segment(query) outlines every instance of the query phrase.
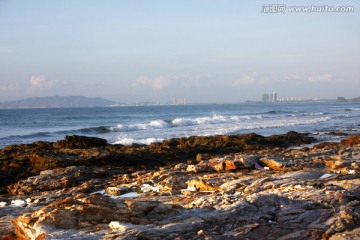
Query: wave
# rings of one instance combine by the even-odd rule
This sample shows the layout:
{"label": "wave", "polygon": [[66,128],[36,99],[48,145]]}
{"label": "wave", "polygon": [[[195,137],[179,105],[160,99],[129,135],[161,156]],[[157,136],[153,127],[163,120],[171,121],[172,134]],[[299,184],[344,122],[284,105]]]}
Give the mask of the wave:
{"label": "wave", "polygon": [[267,114],[285,114],[296,113],[294,111],[290,111],[280,110],[271,110],[264,113]]}
{"label": "wave", "polygon": [[360,108],[347,108],[343,111],[360,111]]}
{"label": "wave", "polygon": [[104,126],[100,126],[98,127],[82,128],[83,129],[75,130],[75,132],[77,132],[87,134],[91,134],[106,133],[111,132],[110,127]]}
{"label": "wave", "polygon": [[323,112],[314,112],[298,111],[294,111],[276,110],[270,110],[272,111],[268,111],[261,114],[268,115],[274,115],[290,117],[307,116],[315,116],[322,115],[326,115],[329,113]]}
{"label": "wave", "polygon": [[148,145],[154,142],[161,142],[165,140],[166,139],[158,138],[152,138],[140,139],[136,139],[129,137],[124,137],[119,139],[112,144],[114,144],[131,145],[135,143],[137,144],[141,144]]}
{"label": "wave", "polygon": [[237,134],[245,130],[269,129],[274,128],[280,128],[298,126],[304,125],[303,126],[316,124],[329,121],[333,118],[327,117],[321,117],[319,118],[295,119],[279,119],[268,121],[257,122],[253,122],[248,124],[243,124],[243,125],[239,127],[235,127],[232,131],[226,132],[221,133],[223,134]]}
{"label": "wave", "polygon": [[162,120],[155,120],[148,123],[133,124],[129,125],[124,125],[120,124],[114,127],[109,127],[110,131],[117,132],[125,132],[141,130],[154,129],[159,129],[168,128],[169,126],[170,125],[166,122]]}
{"label": "wave", "polygon": [[254,115],[232,116],[226,116],[218,115],[214,114],[213,116],[209,117],[187,118],[176,118],[172,120],[157,120],[151,121],[147,123],[143,123],[127,125],[120,124],[114,127],[107,128],[111,131],[116,132],[127,132],[143,130],[156,129],[162,129],[178,127],[182,127],[200,125],[207,125],[227,123],[235,123],[240,121],[256,119],[262,119],[262,115]]}
{"label": "wave", "polygon": [[76,129],[72,130],[66,130],[50,132],[39,132],[26,135],[8,136],[7,139],[17,138],[18,139],[44,139],[46,138],[57,139],[66,135],[98,135],[107,138],[114,133],[128,133],[137,132],[136,135],[140,134],[137,140],[131,138],[125,137],[115,140],[115,143],[127,145],[134,143],[148,144],[155,141],[160,141],[165,134],[156,135],[157,138],[150,138],[147,136],[140,136],[142,135],[141,131],[152,130],[161,130],[168,129],[167,132],[176,132],[174,136],[177,136],[179,132],[196,135],[201,134],[202,131],[208,131],[210,136],[215,133],[222,134],[226,134],[233,131],[242,130],[262,129],[267,128],[275,128],[298,125],[301,124],[313,124],[330,120],[330,117],[318,116],[324,114],[321,112],[314,114],[310,114],[307,116],[295,116],[276,118],[267,118],[260,115],[220,115],[214,114],[211,116],[191,118],[176,118],[168,120],[153,120],[148,122],[133,124],[119,124],[115,126],[100,126]]}

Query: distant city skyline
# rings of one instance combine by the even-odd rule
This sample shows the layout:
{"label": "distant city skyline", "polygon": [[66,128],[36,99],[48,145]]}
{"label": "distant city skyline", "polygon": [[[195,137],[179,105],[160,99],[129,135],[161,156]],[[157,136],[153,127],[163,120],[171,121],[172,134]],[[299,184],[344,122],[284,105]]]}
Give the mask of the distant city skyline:
{"label": "distant city skyline", "polygon": [[[304,99],[334,99],[339,96],[347,98],[359,97],[360,81],[360,2],[355,0],[333,1],[293,1],[285,5],[318,6],[352,6],[353,12],[294,12],[286,11],[275,13],[262,1],[215,0],[211,1],[156,0],[152,1],[140,0],[107,1],[91,0],[63,1],[57,0],[49,1],[1,0],[0,8],[0,102],[34,97],[55,96],[74,96],[101,97],[118,102],[171,102],[174,96],[178,96],[192,103],[229,103],[247,101],[260,101],[263,94],[273,88],[284,99],[294,97]],[[275,0],[272,4],[285,4]]]}

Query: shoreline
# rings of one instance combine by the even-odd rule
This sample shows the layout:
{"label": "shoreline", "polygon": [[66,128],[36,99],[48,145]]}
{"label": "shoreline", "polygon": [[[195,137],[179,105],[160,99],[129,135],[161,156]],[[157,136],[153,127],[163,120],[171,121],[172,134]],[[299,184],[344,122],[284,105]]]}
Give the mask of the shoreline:
{"label": "shoreline", "polygon": [[259,239],[272,238],[295,239],[301,238],[334,239],[341,237],[355,238],[360,236],[360,159],[360,136],[350,135],[339,142],[317,142],[310,147],[302,144],[313,144],[316,140],[307,134],[289,132],[284,134],[265,137],[254,133],[226,136],[174,138],[158,143],[128,146],[108,144],[104,139],[80,136],[69,136],[54,143],[46,142],[8,146],[0,150],[1,169],[0,222],[0,239],[32,238],[51,239],[97,239],[101,238],[118,239],[132,238],[163,239],[225,238],[230,239]]}

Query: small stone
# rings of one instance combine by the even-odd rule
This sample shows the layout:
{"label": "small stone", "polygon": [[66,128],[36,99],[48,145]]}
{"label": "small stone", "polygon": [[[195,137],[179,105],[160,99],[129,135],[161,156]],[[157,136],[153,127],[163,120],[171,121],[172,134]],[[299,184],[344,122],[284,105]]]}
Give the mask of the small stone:
{"label": "small stone", "polygon": [[118,187],[108,187],[105,189],[105,193],[112,196],[119,196],[121,193],[121,189]]}
{"label": "small stone", "polygon": [[284,159],[276,157],[264,157],[260,159],[260,162],[264,165],[268,167],[273,170],[283,170],[287,167],[290,167],[291,165],[287,159]]}

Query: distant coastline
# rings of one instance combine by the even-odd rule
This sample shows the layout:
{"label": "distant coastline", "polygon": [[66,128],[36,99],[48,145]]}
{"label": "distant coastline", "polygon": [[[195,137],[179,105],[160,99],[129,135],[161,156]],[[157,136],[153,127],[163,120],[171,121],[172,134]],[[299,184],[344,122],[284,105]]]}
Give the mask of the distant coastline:
{"label": "distant coastline", "polygon": [[[92,98],[81,96],[50,96],[46,97],[35,97],[17,100],[12,101],[0,102],[0,109],[16,109],[57,108],[76,108],[99,107],[141,106],[168,105],[179,105],[169,102],[164,103],[156,102],[150,102],[128,103],[121,103],[110,100],[103,98],[98,97]],[[360,102],[360,97],[355,98],[351,99],[347,99],[343,97],[338,97],[335,99],[304,99],[296,101],[284,101],[268,102],[270,103],[313,102]],[[224,103],[226,102],[214,103],[187,103],[181,105],[216,104],[228,104],[251,103],[267,103],[262,101],[247,100],[243,102]]]}
{"label": "distant coastline", "polygon": [[0,102],[0,109],[11,109],[34,108],[68,108],[89,107],[96,107],[109,106],[117,104],[116,102],[102,98],[90,98],[82,96],[50,96],[48,97],[37,97],[18,100],[6,102]]}
{"label": "distant coastline", "polygon": [[339,102],[360,102],[360,97],[355,98],[351,99],[347,99],[343,97],[338,97],[337,100]]}

